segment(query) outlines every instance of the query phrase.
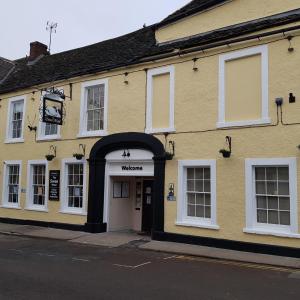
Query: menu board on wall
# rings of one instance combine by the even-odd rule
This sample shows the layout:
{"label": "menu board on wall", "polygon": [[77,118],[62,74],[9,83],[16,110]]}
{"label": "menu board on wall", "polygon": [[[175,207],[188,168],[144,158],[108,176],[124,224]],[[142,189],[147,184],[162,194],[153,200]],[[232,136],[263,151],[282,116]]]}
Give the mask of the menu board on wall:
{"label": "menu board on wall", "polygon": [[49,173],[49,200],[52,201],[59,201],[60,182],[60,171],[58,170],[50,170]]}

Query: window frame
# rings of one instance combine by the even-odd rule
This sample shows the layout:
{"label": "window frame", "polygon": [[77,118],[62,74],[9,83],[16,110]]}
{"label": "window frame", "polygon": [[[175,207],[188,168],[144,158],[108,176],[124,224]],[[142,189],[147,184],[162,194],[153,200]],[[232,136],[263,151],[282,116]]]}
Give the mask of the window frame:
{"label": "window frame", "polygon": [[[218,117],[217,128],[221,128],[241,126],[259,125],[266,124],[270,124],[271,121],[269,115],[269,69],[268,47],[269,46],[265,45],[258,46],[249,48],[232,52],[222,55],[220,55],[219,60],[219,110]],[[261,73],[262,77],[261,114],[261,118],[256,120],[233,121],[229,122],[226,121],[226,101],[225,97],[226,93],[226,87],[225,68],[226,62],[249,57],[256,55],[261,55]]]}
{"label": "window frame", "polygon": [[[145,133],[151,134],[152,133],[167,133],[176,131],[174,122],[175,116],[175,66],[169,66],[167,67],[163,67],[152,69],[147,72],[147,85],[146,108],[146,124]],[[153,76],[163,75],[168,73],[170,76],[170,88],[169,111],[169,128],[153,128],[152,123],[152,114],[153,92]]]}
{"label": "window frame", "polygon": [[[37,140],[54,140],[61,139],[61,135],[60,130],[61,132],[61,126],[59,125],[57,125],[57,133],[55,134],[49,135],[45,135],[45,133],[46,123],[45,123],[40,120],[39,123],[38,127],[38,131]],[[40,101],[40,105],[44,104],[43,103],[43,95],[45,94],[44,90],[41,94]]]}
{"label": "window frame", "polygon": [[[6,136],[5,143],[23,143],[24,141],[24,123],[26,108],[26,96],[15,96],[17,97],[10,98],[8,104],[7,124],[6,127]],[[23,113],[21,131],[22,129],[21,136],[22,137],[14,138],[12,136],[12,116],[13,110],[12,108],[14,103],[19,102],[20,102],[23,101]]]}
{"label": "window frame", "polygon": [[[46,160],[29,160],[27,166],[27,186],[26,201],[26,205],[25,210],[43,211],[47,212],[48,210],[48,202],[49,182],[49,178],[48,161]],[[32,187],[33,179],[33,167],[39,165],[44,165],[45,167],[45,201],[44,205],[37,205],[33,204],[33,191]]]}
{"label": "window frame", "polygon": [[[109,133],[107,133],[108,123],[108,83],[109,83],[108,79],[98,79],[100,80],[95,80],[84,82],[81,85],[81,93],[80,116],[80,122],[79,133],[77,137],[86,137],[105,136]],[[104,117],[103,128],[102,130],[88,131],[87,130],[87,112],[86,114],[87,108],[87,89],[90,87],[96,86],[99,85],[104,85]]]}
{"label": "window frame", "polygon": [[[197,227],[201,228],[218,230],[220,228],[217,223],[217,209],[216,186],[216,160],[178,160],[178,188],[177,211],[177,216],[176,225],[182,226],[193,227]],[[211,200],[211,218],[209,219],[197,217],[187,217],[187,200],[186,196],[187,190],[187,168],[198,168],[210,168]]]}
{"label": "window frame", "polygon": [[[250,233],[270,235],[279,236],[300,238],[300,234],[298,232],[298,226],[297,181],[297,159],[292,157],[288,158],[267,158],[251,159],[249,158],[245,160],[245,181],[246,215],[246,226],[243,231],[246,233]],[[289,168],[289,178],[290,200],[290,225],[271,224],[257,223],[257,217],[256,191],[255,189],[255,167],[274,167],[285,166]]]}
{"label": "window frame", "polygon": [[[22,166],[22,161],[20,160],[12,160],[8,161],[4,161],[3,178],[3,184],[2,199],[2,203],[1,207],[6,208],[21,209],[21,203],[20,205],[21,195],[21,186]],[[19,185],[18,194],[18,202],[16,203],[12,203],[8,202],[8,191],[7,187],[8,183],[8,173],[9,175],[8,166],[18,165],[19,167],[19,178],[18,187]]]}
{"label": "window frame", "polygon": [[[86,183],[87,178],[86,173],[87,175],[87,163],[86,159],[78,160],[75,158],[67,158],[62,160],[61,174],[61,180],[60,184],[61,188],[60,195],[61,193],[61,205],[60,212],[63,213],[68,214],[83,215],[87,215],[87,199],[86,195],[87,195],[86,191],[87,181]],[[83,200],[82,208],[72,208],[68,206],[68,194],[67,190],[68,184],[68,165],[71,164],[82,164],[83,166],[83,197],[82,202]]]}

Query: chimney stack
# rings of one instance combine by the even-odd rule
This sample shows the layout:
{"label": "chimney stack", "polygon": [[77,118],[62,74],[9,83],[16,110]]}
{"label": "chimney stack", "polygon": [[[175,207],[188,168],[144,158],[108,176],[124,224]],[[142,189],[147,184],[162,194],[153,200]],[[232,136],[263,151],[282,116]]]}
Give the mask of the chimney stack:
{"label": "chimney stack", "polygon": [[39,56],[43,55],[47,55],[48,53],[48,49],[47,45],[44,44],[37,41],[30,43],[30,50],[29,61],[33,61],[39,57]]}

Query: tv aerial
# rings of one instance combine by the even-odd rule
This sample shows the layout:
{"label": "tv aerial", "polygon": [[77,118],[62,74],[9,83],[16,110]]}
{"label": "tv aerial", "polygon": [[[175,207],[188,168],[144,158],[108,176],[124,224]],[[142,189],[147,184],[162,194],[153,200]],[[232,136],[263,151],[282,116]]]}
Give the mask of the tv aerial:
{"label": "tv aerial", "polygon": [[50,35],[49,42],[48,50],[50,54],[52,39],[52,34],[56,33],[56,29],[58,25],[59,24],[51,21],[47,21],[46,30],[49,31]]}

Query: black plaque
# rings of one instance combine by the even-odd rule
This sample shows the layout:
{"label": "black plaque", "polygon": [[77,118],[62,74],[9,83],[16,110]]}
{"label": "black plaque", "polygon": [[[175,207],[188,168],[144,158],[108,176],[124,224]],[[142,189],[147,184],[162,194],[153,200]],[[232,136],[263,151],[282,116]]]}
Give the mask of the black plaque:
{"label": "black plaque", "polygon": [[59,201],[60,183],[60,171],[58,170],[50,170],[49,173],[49,200],[52,201]]}

